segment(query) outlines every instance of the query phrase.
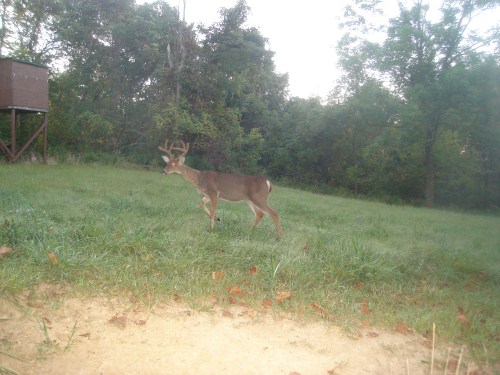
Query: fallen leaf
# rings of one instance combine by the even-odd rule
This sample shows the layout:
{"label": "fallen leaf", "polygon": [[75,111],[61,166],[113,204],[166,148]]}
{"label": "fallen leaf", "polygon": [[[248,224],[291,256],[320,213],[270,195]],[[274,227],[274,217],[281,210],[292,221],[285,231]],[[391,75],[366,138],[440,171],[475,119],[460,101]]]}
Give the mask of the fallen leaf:
{"label": "fallen leaf", "polygon": [[139,320],[135,321],[136,326],[137,325],[140,325],[141,326],[146,324],[146,320]]}
{"label": "fallen leaf", "polygon": [[474,291],[475,290],[474,283],[470,284],[466,284],[465,287],[466,289],[470,291]]}
{"label": "fallen leaf", "polygon": [[456,320],[457,320],[461,323],[465,325],[469,323],[469,320],[466,315],[463,309],[462,308],[458,308],[458,312],[456,316]]}
{"label": "fallen leaf", "polygon": [[90,332],[85,332],[87,333],[79,334],[80,337],[85,337],[89,338],[91,334]]}
{"label": "fallen leaf", "polygon": [[364,283],[360,282],[355,283],[355,286],[354,286],[356,290],[359,290],[363,288],[364,287]]}
{"label": "fallen leaf", "polygon": [[46,229],[50,232],[54,231],[55,227],[51,226]]}
{"label": "fallen leaf", "polygon": [[361,325],[363,329],[367,329],[370,328],[370,322],[365,320],[366,321],[362,321],[361,324]]}
{"label": "fallen leaf", "polygon": [[291,299],[292,295],[292,293],[288,291],[281,291],[276,294],[276,298],[278,303],[282,303],[285,300]]}
{"label": "fallen leaf", "polygon": [[9,254],[14,250],[6,245],[2,245],[4,246],[0,246],[0,256],[3,256]]}
{"label": "fallen leaf", "polygon": [[413,329],[408,327],[402,322],[398,322],[396,326],[396,331],[399,333],[403,334],[414,333],[414,331]]}
{"label": "fallen leaf", "polygon": [[222,312],[222,316],[225,317],[233,317],[233,314],[230,312],[226,310],[223,310]]}
{"label": "fallen leaf", "polygon": [[366,301],[365,301],[361,303],[360,308],[362,313],[366,315],[368,315],[370,312],[370,310],[368,306],[368,302]]}
{"label": "fallen leaf", "polygon": [[174,293],[172,297],[175,302],[178,302],[181,298],[179,294],[175,293]]}
{"label": "fallen leaf", "polygon": [[229,291],[230,294],[239,295],[241,295],[243,293],[240,286],[232,286],[234,287],[230,287],[228,291]]}
{"label": "fallen leaf", "polygon": [[323,307],[317,303],[315,302],[314,301],[311,305],[312,308],[316,311],[321,314],[326,314],[327,312],[327,310]]}
{"label": "fallen leaf", "polygon": [[217,272],[212,272],[212,279],[215,280],[219,280],[223,278],[223,272],[221,271],[215,271]]}
{"label": "fallen leaf", "polygon": [[115,315],[109,320],[108,321],[109,324],[111,324],[115,325],[120,328],[125,328],[127,324],[127,320],[126,316],[123,316],[119,317]]}
{"label": "fallen leaf", "polygon": [[272,308],[271,307],[273,303],[274,302],[270,299],[264,299],[262,302],[263,307],[266,309]]}
{"label": "fallen leaf", "polygon": [[257,316],[257,312],[254,310],[250,309],[246,309],[238,314],[239,317],[246,317],[255,318]]}
{"label": "fallen leaf", "polygon": [[454,359],[450,359],[447,364],[447,368],[449,372],[453,372],[454,373],[457,368],[458,364],[458,360]]}
{"label": "fallen leaf", "polygon": [[254,265],[249,271],[250,275],[253,275],[257,273],[257,269]]}
{"label": "fallen leaf", "polygon": [[305,244],[303,248],[303,250],[306,254],[309,250],[309,248],[308,244]]}
{"label": "fallen leaf", "polygon": [[372,332],[368,332],[367,335],[369,337],[377,337],[380,335],[376,332],[370,331]]}
{"label": "fallen leaf", "polygon": [[49,252],[47,255],[49,260],[53,265],[57,265],[58,263],[58,259],[57,255],[53,254],[55,253]]}
{"label": "fallen leaf", "polygon": [[238,299],[237,299],[233,297],[229,297],[229,303],[232,304],[238,304]]}
{"label": "fallen leaf", "polygon": [[332,321],[336,319],[335,315],[331,314],[327,309],[317,303],[317,302],[313,302],[311,305],[312,308],[321,315],[322,318],[328,320]]}

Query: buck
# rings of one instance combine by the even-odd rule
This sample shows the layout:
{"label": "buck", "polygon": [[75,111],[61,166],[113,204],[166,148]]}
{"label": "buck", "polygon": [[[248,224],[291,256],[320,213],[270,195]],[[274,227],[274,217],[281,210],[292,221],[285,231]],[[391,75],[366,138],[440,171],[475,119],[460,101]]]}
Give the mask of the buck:
{"label": "buck", "polygon": [[[215,214],[216,207],[219,199],[231,202],[246,202],[249,206],[255,215],[255,219],[251,228],[255,228],[266,213],[274,222],[277,234],[281,237],[282,231],[277,212],[270,207],[267,202],[268,196],[272,189],[271,183],[265,176],[240,175],[210,171],[201,171],[190,167],[185,164],[185,156],[189,149],[189,144],[182,141],[168,145],[168,139],[165,143],[165,147],[159,146],[159,150],[166,154],[162,156],[167,165],[164,169],[164,174],[170,174],[174,173],[179,174],[186,180],[195,186],[199,194],[203,196],[199,203],[201,207],[207,214],[210,218],[210,228],[214,229],[214,221],[221,221]],[[181,152],[176,158],[174,155],[174,150]],[[206,206],[210,201],[210,211]],[[180,144],[180,147],[175,147]]]}

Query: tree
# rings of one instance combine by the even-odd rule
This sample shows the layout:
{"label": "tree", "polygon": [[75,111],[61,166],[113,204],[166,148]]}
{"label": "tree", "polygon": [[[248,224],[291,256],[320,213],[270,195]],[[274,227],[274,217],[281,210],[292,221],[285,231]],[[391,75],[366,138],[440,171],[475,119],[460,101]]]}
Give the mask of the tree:
{"label": "tree", "polygon": [[183,99],[179,105],[179,120],[188,125],[181,128],[172,117],[175,112],[166,107],[157,118],[170,134],[175,134],[191,141],[195,146],[195,150],[203,153],[211,166],[216,169],[255,173],[262,169],[259,165],[263,141],[264,128],[276,122],[276,113],[284,103],[287,77],[274,73],[273,53],[266,49],[266,40],[256,28],[245,28],[249,8],[244,1],[239,1],[234,7],[220,10],[221,20],[208,27],[200,27],[198,31],[201,38],[198,55],[186,60],[186,68],[183,77]]}
{"label": "tree", "polygon": [[57,56],[57,50],[58,46],[57,39],[53,37],[52,30],[52,25],[55,15],[59,12],[60,8],[57,0],[35,0],[31,1],[17,0],[1,0],[0,7],[0,56],[8,56],[44,64],[50,64]]}
{"label": "tree", "polygon": [[[401,127],[411,132],[421,140],[425,170],[425,205],[429,207],[434,204],[436,169],[435,146],[442,129],[445,125],[444,116],[450,105],[443,86],[447,73],[456,66],[462,64],[466,66],[477,56],[482,47],[490,45],[497,35],[494,31],[482,37],[468,33],[471,20],[481,12],[498,5],[498,0],[444,0],[441,7],[441,19],[433,23],[428,16],[429,5],[422,0],[417,0],[407,9],[401,2],[399,16],[391,19],[384,42],[379,43],[360,38],[344,38],[340,52],[348,50],[356,51],[355,55],[362,68],[354,69],[355,77],[374,75],[380,79],[387,79],[396,93],[402,97],[414,115],[410,123],[400,123]],[[355,2],[362,8],[374,9],[377,2],[369,0],[360,0]],[[349,68],[348,63],[354,59],[345,57],[344,68]],[[358,26],[364,26],[363,19],[358,17]],[[421,132],[414,132],[414,126],[419,128]]]}

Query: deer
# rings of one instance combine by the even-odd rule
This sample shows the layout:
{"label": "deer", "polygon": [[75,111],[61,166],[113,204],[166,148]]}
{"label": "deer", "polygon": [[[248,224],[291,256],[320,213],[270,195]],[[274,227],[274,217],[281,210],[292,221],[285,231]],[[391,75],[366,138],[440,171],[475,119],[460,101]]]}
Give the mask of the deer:
{"label": "deer", "polygon": [[[163,171],[163,175],[175,174],[179,174],[187,181],[193,185],[202,197],[199,205],[210,218],[210,227],[213,231],[215,221],[222,221],[214,214],[219,200],[231,202],[246,202],[256,217],[251,228],[254,229],[266,213],[274,222],[276,231],[280,238],[283,233],[277,212],[270,207],[267,201],[268,196],[272,189],[272,185],[269,179],[263,176],[247,175],[242,175],[212,171],[203,171],[192,168],[185,164],[185,157],[189,149],[189,144],[182,141],[174,142],[169,145],[166,139],[164,147],[158,146],[159,150],[165,154],[161,156],[167,165]],[[175,150],[181,153],[177,156],[173,155]],[[207,202],[210,202],[210,209],[207,208]]]}

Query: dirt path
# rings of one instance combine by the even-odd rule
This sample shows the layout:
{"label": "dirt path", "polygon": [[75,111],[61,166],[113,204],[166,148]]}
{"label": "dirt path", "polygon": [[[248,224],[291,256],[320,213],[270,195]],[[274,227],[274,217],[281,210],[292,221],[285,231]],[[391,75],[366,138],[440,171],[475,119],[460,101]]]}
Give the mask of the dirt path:
{"label": "dirt path", "polygon": [[376,329],[360,330],[359,337],[349,338],[338,328],[321,323],[301,324],[290,319],[252,310],[242,306],[231,306],[228,310],[215,306],[205,312],[195,311],[179,303],[156,304],[150,308],[128,302],[98,298],[84,300],[61,296],[45,299],[19,298],[16,303],[0,299],[0,374],[7,369],[20,374],[133,374],[162,375],[281,374],[287,375],[378,374],[429,374],[430,345],[423,337],[416,335],[384,332]]}

